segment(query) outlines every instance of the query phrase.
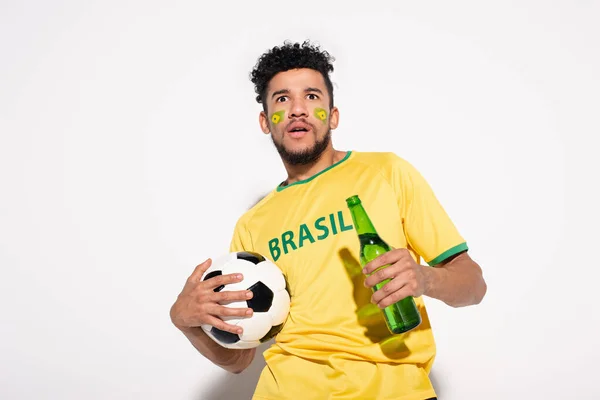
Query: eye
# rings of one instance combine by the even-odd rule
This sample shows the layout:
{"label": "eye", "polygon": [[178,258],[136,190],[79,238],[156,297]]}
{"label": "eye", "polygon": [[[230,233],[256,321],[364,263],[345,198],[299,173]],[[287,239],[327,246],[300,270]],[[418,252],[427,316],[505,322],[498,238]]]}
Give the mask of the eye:
{"label": "eye", "polygon": [[276,100],[276,102],[280,102],[285,101],[286,98],[287,100],[287,96],[280,96],[282,97],[278,97]]}
{"label": "eye", "polygon": [[310,100],[314,100],[318,99],[318,96],[315,94],[311,94],[313,93],[307,95],[307,96]]}

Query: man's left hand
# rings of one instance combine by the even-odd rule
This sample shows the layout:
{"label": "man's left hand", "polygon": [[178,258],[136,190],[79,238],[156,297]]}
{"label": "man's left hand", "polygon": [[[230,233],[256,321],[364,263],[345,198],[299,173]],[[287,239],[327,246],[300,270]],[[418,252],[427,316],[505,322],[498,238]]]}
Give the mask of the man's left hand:
{"label": "man's left hand", "polygon": [[[418,297],[425,293],[427,285],[426,266],[417,264],[407,249],[395,249],[382,255],[365,265],[363,272],[367,275],[374,273],[366,279],[364,283],[366,287],[371,287],[387,279],[392,279],[373,294],[371,300],[375,304],[380,308],[384,308],[401,300],[409,296]],[[377,269],[388,264],[388,266],[373,273]]]}

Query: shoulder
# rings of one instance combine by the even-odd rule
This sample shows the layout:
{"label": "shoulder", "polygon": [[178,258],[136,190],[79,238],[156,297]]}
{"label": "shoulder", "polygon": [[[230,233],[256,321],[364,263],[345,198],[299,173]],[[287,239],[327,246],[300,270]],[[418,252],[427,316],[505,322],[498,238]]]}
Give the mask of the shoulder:
{"label": "shoulder", "polygon": [[265,194],[261,195],[254,199],[250,204],[246,210],[238,217],[236,224],[236,228],[246,227],[250,221],[258,211],[262,209],[267,206],[275,193],[275,189]]}
{"label": "shoulder", "polygon": [[362,166],[379,170],[383,174],[388,177],[392,177],[396,174],[409,173],[415,170],[415,167],[405,158],[394,152],[354,152],[354,161],[358,164],[362,164]]}

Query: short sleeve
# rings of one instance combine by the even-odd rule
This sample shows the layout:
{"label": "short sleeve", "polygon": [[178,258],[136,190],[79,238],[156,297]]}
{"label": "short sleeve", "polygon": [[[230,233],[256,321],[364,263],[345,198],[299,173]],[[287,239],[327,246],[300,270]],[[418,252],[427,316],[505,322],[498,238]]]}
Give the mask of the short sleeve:
{"label": "short sleeve", "polygon": [[245,224],[243,218],[239,219],[235,226],[230,244],[230,252],[247,251],[252,251],[253,248],[250,234],[247,229]]}
{"label": "short sleeve", "polygon": [[392,178],[394,188],[398,196],[398,201],[403,222],[403,229],[409,245],[417,253],[430,265],[437,265],[453,255],[469,250],[466,242],[445,210],[436,197],[431,187],[419,171],[411,164],[402,158],[395,156]]}

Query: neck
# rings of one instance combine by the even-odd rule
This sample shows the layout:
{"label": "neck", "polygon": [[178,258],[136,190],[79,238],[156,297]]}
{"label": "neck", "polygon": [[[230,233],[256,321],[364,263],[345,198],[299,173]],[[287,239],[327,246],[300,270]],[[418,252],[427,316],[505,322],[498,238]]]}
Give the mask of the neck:
{"label": "neck", "polygon": [[303,165],[291,165],[283,161],[288,177],[285,182],[286,186],[296,182],[308,179],[343,159],[347,152],[336,150],[330,145],[321,155],[318,160],[312,163]]}

